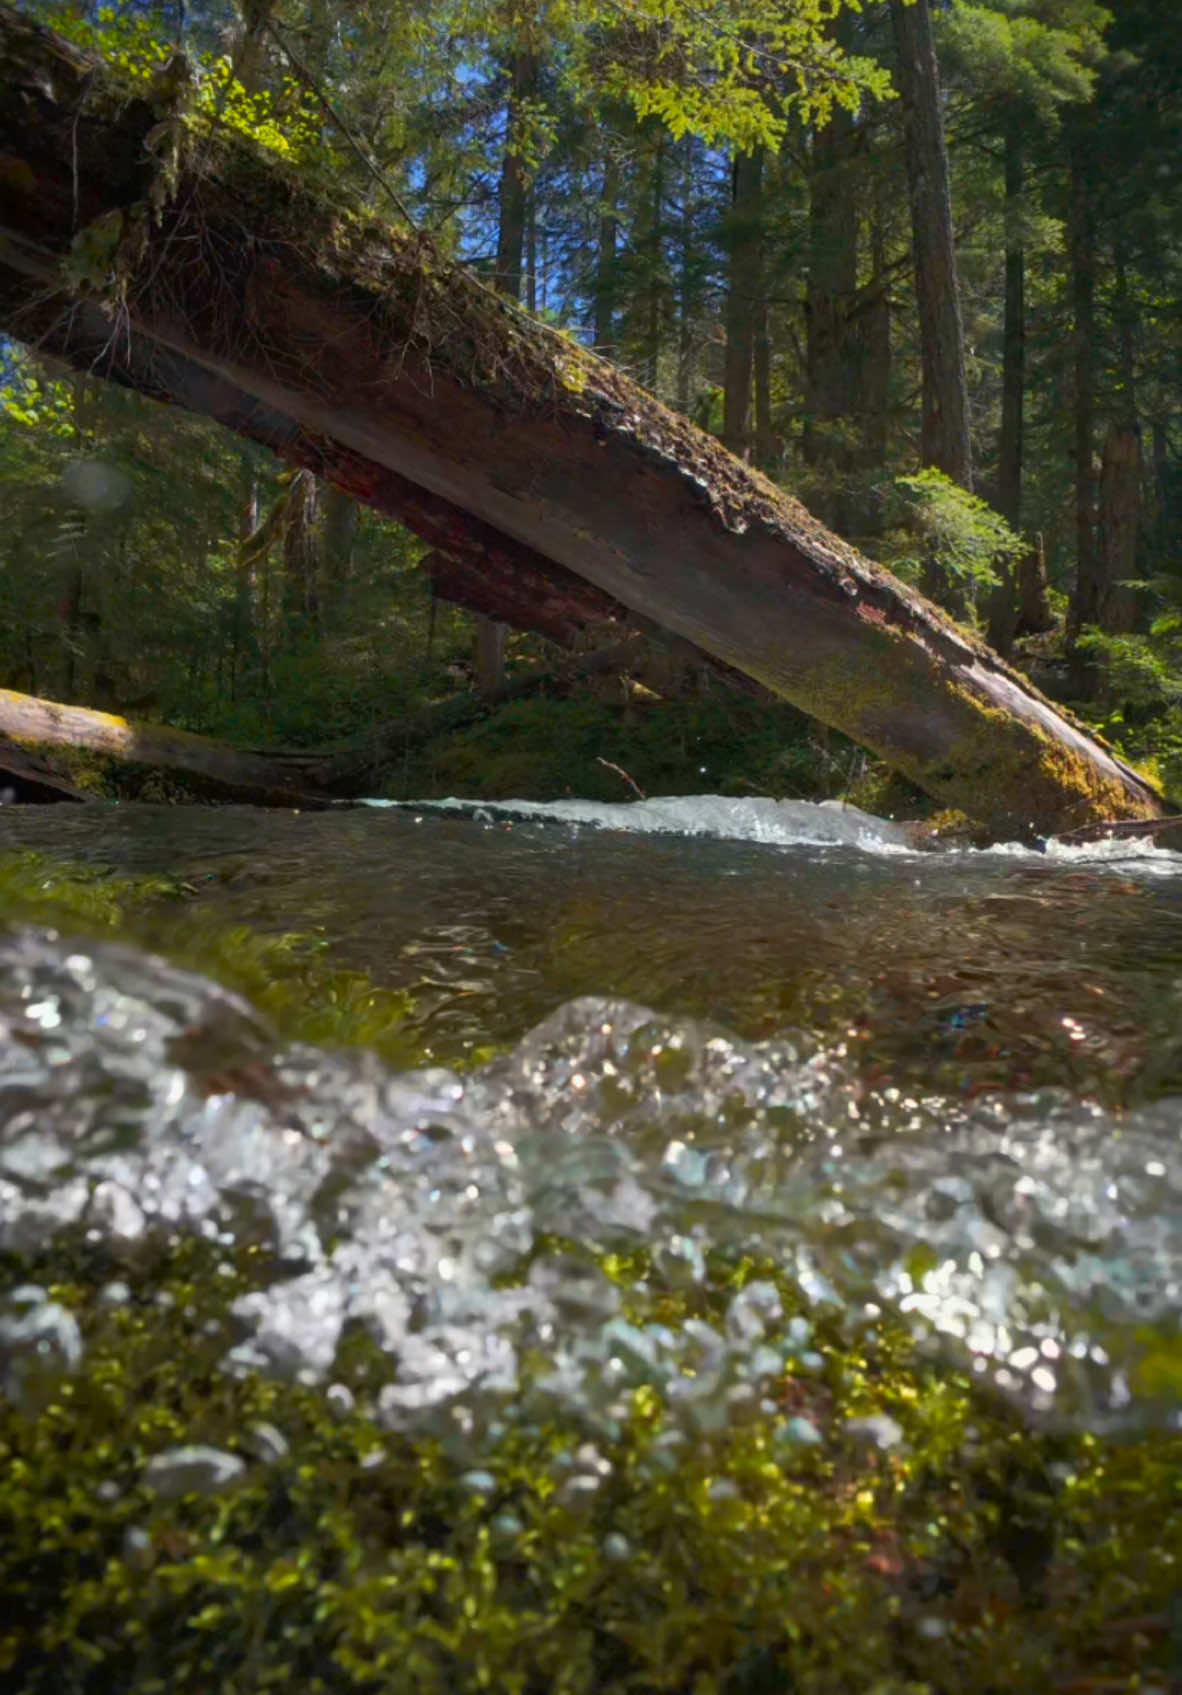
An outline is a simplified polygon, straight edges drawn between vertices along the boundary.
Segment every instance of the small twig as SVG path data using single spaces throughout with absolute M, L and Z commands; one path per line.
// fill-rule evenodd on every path
M 265 31 L 270 35 L 324 111 L 340 132 L 346 142 L 378 185 L 388 196 L 411 229 L 416 228 L 414 219 L 403 201 L 387 178 L 363 147 L 322 89 L 311 71 L 287 41 L 275 23 L 269 17 L 264 24 Z
M 620 766 L 598 755 L 595 762 L 615 773 L 629 785 L 639 799 L 643 801 L 647 799 L 646 794 L 629 774 Z
M 1111 820 L 1079 827 L 1057 833 L 1056 839 L 1066 843 L 1084 843 L 1101 840 L 1110 837 L 1134 839 L 1164 830 L 1182 827 L 1182 815 L 1173 815 L 1159 818 L 1138 820 Z
M 840 803 L 844 809 L 848 804 L 848 797 L 850 788 L 854 779 L 855 767 L 861 755 L 861 750 L 856 747 L 852 750 L 850 761 L 846 773 L 840 796 Z

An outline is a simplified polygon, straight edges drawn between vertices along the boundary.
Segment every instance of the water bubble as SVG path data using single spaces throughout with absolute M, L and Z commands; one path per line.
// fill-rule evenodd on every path
M 904 1433 L 901 1425 L 888 1414 L 850 1418 L 846 1420 L 843 1428 L 847 1437 L 857 1445 L 886 1450 L 897 1446 L 903 1441 Z
M 144 1468 L 143 1483 L 152 1493 L 163 1499 L 176 1499 L 188 1494 L 206 1495 L 220 1492 L 238 1481 L 246 1471 L 245 1462 L 238 1456 L 209 1446 L 197 1444 L 177 1446 L 153 1457 Z
M 785 1443 L 808 1446 L 819 1445 L 823 1439 L 821 1433 L 815 1424 L 806 1418 L 798 1415 L 784 1422 L 777 1433 L 778 1437 Z
M 461 1476 L 460 1481 L 464 1488 L 474 1494 L 490 1494 L 496 1490 L 496 1478 L 490 1473 L 483 1470 L 471 1470 L 466 1472 Z

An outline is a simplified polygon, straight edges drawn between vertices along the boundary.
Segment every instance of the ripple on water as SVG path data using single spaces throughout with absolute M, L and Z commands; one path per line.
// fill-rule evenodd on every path
M 348 1327 L 362 1324 L 390 1363 L 378 1404 L 386 1425 L 404 1431 L 475 1430 L 486 1420 L 565 1409 L 610 1430 L 627 1393 L 647 1385 L 673 1432 L 713 1431 L 757 1413 L 774 1380 L 818 1368 L 807 1318 L 786 1319 L 773 1284 L 748 1284 L 718 1322 L 665 1327 L 640 1288 L 627 1314 L 595 1256 L 645 1245 L 665 1283 L 701 1283 L 709 1251 L 763 1254 L 790 1273 L 806 1304 L 862 1328 L 888 1307 L 925 1340 L 1038 1418 L 1095 1428 L 1177 1424 L 1178 1316 L 1182 1283 L 1180 1103 L 1167 1099 L 1119 1118 L 1057 1090 L 963 1102 L 867 1087 L 840 1052 L 797 1037 L 751 1044 L 711 1026 L 608 997 L 575 999 L 529 1032 L 506 1057 L 464 1078 L 442 1068 L 392 1075 L 372 1055 L 276 1046 L 250 1007 L 207 981 L 124 947 L 75 945 L 29 930 L 0 942 L 0 1250 L 20 1255 L 77 1240 L 131 1266 L 151 1239 L 199 1236 L 232 1252 L 253 1243 L 258 1284 L 237 1301 L 238 1337 L 227 1342 L 223 1366 L 329 1384 Z M 75 1364 L 79 1343 L 69 1313 L 18 1288 L 0 1313 L 0 1359 L 8 1393 L 20 1394 L 35 1361 Z

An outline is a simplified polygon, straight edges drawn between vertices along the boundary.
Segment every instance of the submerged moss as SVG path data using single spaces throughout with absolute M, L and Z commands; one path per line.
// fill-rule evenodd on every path
M 272 1020 L 280 1037 L 331 1046 L 362 1045 L 372 1047 L 394 1065 L 413 1066 L 432 1056 L 413 1026 L 414 998 L 408 992 L 376 985 L 366 972 L 343 968 L 329 961 L 324 937 L 306 931 L 266 935 L 245 926 L 214 922 L 192 901 L 194 886 L 168 876 L 118 876 L 101 867 L 57 861 L 36 852 L 0 856 L 0 922 L 50 925 L 84 935 L 115 934 L 161 953 L 178 964 L 204 973 L 247 997 Z
M 375 1355 L 355 1336 L 339 1369 L 352 1394 L 221 1374 L 215 1358 L 248 1269 L 191 1245 L 113 1295 L 99 1265 L 22 1265 L 78 1316 L 87 1345 L 81 1368 L 36 1410 L 0 1407 L 0 1682 L 27 1695 L 182 1690 L 340 1692 L 477 1690 L 613 1695 L 754 1695 L 766 1691 L 1047 1691 L 1083 1675 L 1146 1688 L 1171 1657 L 1169 1612 L 1182 1558 L 1182 1440 L 1111 1445 L 1092 1437 L 1037 1438 L 974 1401 L 971 1384 L 917 1359 L 907 1338 L 888 1327 L 854 1348 L 834 1332 L 817 1334 L 818 1369 L 780 1383 L 782 1414 L 670 1451 L 644 1391 L 614 1439 L 596 1438 L 605 1478 L 585 1499 L 563 1487 L 584 1432 L 571 1424 L 521 1428 L 511 1414 L 487 1451 L 449 1454 L 437 1442 L 410 1442 L 378 1427 L 368 1409 Z M 161 1499 L 145 1476 L 151 1458 L 194 1441 L 245 1459 L 242 1476 L 220 1492 Z M 705 1289 L 657 1292 L 666 1323 L 716 1316 L 735 1285 L 774 1268 L 713 1262 Z M 626 1293 L 653 1273 L 642 1255 L 604 1263 Z M 902 1440 L 883 1449 L 855 1434 L 865 1416 L 895 1421 Z

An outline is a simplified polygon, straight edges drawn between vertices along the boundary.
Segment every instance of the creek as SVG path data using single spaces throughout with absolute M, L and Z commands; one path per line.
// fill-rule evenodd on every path
M 807 1318 L 780 1333 L 766 1288 L 712 1327 L 626 1320 L 592 1256 L 644 1248 L 675 1286 L 701 1284 L 711 1253 L 758 1254 L 788 1272 L 806 1304 L 864 1332 L 885 1312 L 1031 1421 L 1096 1430 L 1179 1429 L 1182 1248 L 1182 857 L 1141 845 L 915 853 L 895 827 L 842 807 L 704 798 L 625 805 L 373 807 L 318 815 L 146 806 L 4 809 L 2 842 L 127 874 L 179 874 L 203 923 L 316 934 L 327 959 L 408 994 L 409 1020 L 429 1065 L 398 1076 L 366 1054 L 280 1044 L 251 1009 L 204 980 L 124 947 L 25 929 L 1 939 L 0 1246 L 10 1253 L 80 1237 L 122 1263 L 160 1233 L 262 1244 L 268 1270 L 239 1303 L 224 1363 L 328 1382 L 348 1327 L 365 1324 L 390 1363 L 380 1416 L 399 1430 L 462 1432 L 475 1458 L 481 1429 L 534 1399 L 610 1427 L 622 1393 L 644 1386 L 664 1402 L 671 1441 L 752 1413 L 791 1358 L 814 1366 Z M 75 1345 L 67 1314 L 38 1325 L 23 1308 L 8 1324 L 9 1379 L 21 1377 L 17 1332 L 68 1362 Z M 525 1285 L 505 1278 L 534 1255 Z

